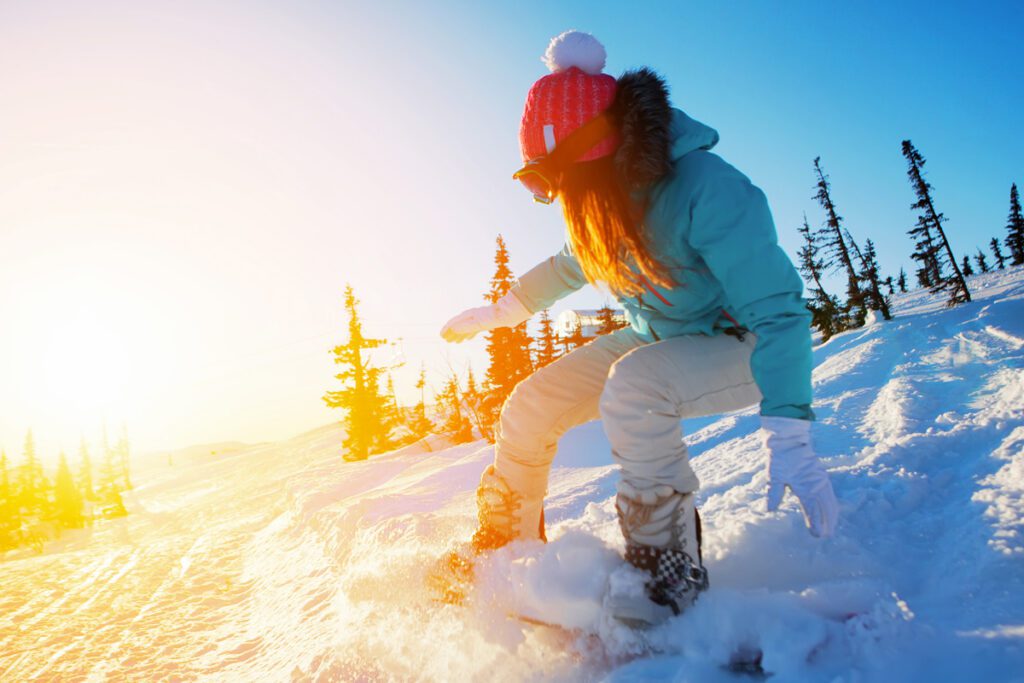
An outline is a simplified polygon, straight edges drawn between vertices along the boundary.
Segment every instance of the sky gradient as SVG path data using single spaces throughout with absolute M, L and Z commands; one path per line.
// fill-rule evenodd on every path
M 785 249 L 795 255 L 803 212 L 818 227 L 812 160 L 820 154 L 840 213 L 856 239 L 876 241 L 884 274 L 910 268 L 908 229 L 915 221 L 899 141 L 909 137 L 921 152 L 956 253 L 971 253 L 1005 231 L 1010 183 L 1024 180 L 1020 121 L 1024 103 L 1019 38 L 1024 12 L 1019 3 L 855 3 L 493 3 L 133 2 L 0 2 L 0 285 L 0 446 L 18 460 L 26 428 L 32 428 L 46 457 L 76 452 L 80 435 L 95 443 L 104 420 L 115 435 L 125 423 L 138 451 L 211 441 L 279 439 L 339 418 L 319 398 L 336 385 L 328 349 L 345 338 L 342 295 L 346 282 L 356 289 L 368 334 L 396 341 L 378 359 L 393 364 L 401 401 L 414 401 L 413 382 L 422 362 L 435 389 L 448 368 L 484 370 L 483 340 L 449 346 L 436 333 L 449 317 L 482 301 L 491 272 L 495 236 L 503 233 L 517 274 L 560 248 L 563 231 L 559 208 L 536 206 L 510 176 L 519 161 L 517 132 L 525 91 L 546 71 L 539 58 L 552 36 L 571 27 L 593 32 L 608 48 L 608 74 L 647 64 L 668 78 L 674 104 L 721 132 L 720 154 L 766 190 Z M 589 289 L 565 300 L 553 310 L 602 304 L 606 295 Z

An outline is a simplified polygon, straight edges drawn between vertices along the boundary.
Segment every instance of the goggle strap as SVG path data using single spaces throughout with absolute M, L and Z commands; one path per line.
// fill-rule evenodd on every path
M 537 161 L 521 169 L 512 177 L 517 178 L 528 169 L 541 175 L 541 168 L 557 174 L 566 166 L 574 162 L 599 143 L 616 132 L 610 117 L 607 113 L 602 113 L 574 131 L 563 140 L 551 153 Z
M 543 164 L 559 169 L 575 161 L 603 140 L 614 133 L 615 129 L 608 114 L 602 113 L 567 136 L 546 158 Z

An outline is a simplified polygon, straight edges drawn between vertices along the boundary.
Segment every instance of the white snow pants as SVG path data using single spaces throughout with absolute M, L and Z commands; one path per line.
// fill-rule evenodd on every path
M 732 335 L 687 335 L 649 343 L 628 327 L 591 341 L 536 372 L 516 386 L 502 408 L 496 431 L 495 469 L 515 491 L 533 499 L 545 497 L 549 473 L 559 439 L 569 428 L 600 417 L 623 478 L 639 490 L 665 483 L 680 492 L 694 492 L 700 485 L 689 462 L 679 419 L 717 414 L 750 406 L 762 400 L 760 392 L 751 375 L 750 358 L 756 339 L 749 331 L 742 342 Z

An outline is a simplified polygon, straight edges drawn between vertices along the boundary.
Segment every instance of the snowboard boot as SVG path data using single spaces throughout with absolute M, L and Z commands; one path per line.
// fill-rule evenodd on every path
M 462 604 L 473 580 L 473 565 L 476 556 L 498 549 L 516 540 L 539 540 L 546 542 L 543 508 L 543 499 L 528 499 L 512 490 L 506 481 L 495 470 L 491 464 L 484 472 L 477 490 L 478 526 L 467 546 L 450 551 L 441 560 L 428 579 L 438 601 L 450 604 Z
M 529 499 L 511 489 L 506 480 L 495 471 L 494 465 L 489 465 L 483 473 L 477 490 L 478 528 L 472 538 L 471 545 L 477 554 L 502 547 L 515 540 L 540 540 L 546 542 L 543 514 L 543 499 Z
M 625 558 L 628 564 L 644 573 L 645 581 L 642 591 L 634 584 L 613 581 L 606 603 L 612 616 L 620 621 L 635 627 L 655 626 L 687 609 L 709 585 L 707 573 L 702 564 L 700 523 L 693 494 L 678 492 L 665 485 L 642 491 L 620 481 L 616 503 L 620 526 L 626 541 Z

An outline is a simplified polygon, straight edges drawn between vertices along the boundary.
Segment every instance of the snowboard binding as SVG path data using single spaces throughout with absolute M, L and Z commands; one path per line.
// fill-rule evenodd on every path
M 625 482 L 620 482 L 616 505 L 621 529 L 626 540 L 625 561 L 645 576 L 643 591 L 627 590 L 610 592 L 607 601 L 612 617 L 628 625 L 641 628 L 656 625 L 688 608 L 709 585 L 708 574 L 702 563 L 700 520 L 692 494 L 678 492 L 665 485 L 647 490 L 639 490 Z

